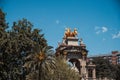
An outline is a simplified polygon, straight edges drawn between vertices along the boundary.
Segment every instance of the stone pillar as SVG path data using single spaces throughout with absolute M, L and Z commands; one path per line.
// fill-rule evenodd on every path
M 86 69 L 86 80 L 88 80 L 88 69 Z
M 93 71 L 92 75 L 93 73 L 92 77 L 93 75 L 93 80 L 96 80 L 96 71 L 94 67 Z
M 85 78 L 87 73 L 86 68 L 86 60 L 80 59 L 79 60 L 81 64 L 80 66 L 82 67 L 81 70 L 81 74 L 80 75 L 84 78 Z

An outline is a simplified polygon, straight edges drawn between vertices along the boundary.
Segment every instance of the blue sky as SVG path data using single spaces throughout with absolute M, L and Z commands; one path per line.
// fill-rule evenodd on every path
M 42 29 L 43 31 L 41 32 L 45 34 L 45 38 L 48 40 L 48 44 L 54 47 L 54 49 L 57 47 L 57 43 L 62 41 L 62 36 L 63 38 L 64 32 L 66 27 L 70 27 L 72 29 L 77 28 L 79 33 L 79 35 L 78 33 L 79 38 L 83 38 L 85 45 L 86 43 L 87 48 L 89 51 L 89 55 L 94 55 L 99 54 L 108 53 L 114 50 L 119 50 L 120 52 L 120 1 L 118 0 L 1 0 L 0 2 L 0 6 L 7 15 L 6 16 L 6 21 L 9 22 L 9 25 L 12 25 L 12 22 L 17 21 L 23 18 L 25 18 L 32 22 L 34 24 L 34 28 Z

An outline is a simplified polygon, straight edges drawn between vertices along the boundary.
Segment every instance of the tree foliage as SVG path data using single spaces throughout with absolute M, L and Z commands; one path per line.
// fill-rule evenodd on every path
M 119 76 L 120 72 L 120 64 L 117 65 L 113 67 L 115 67 L 114 72 L 115 72 L 115 76 L 114 79 L 116 80 L 120 80 L 120 74 Z
M 26 64 L 23 66 L 26 67 L 29 72 L 30 73 L 26 76 L 26 80 L 80 80 L 79 74 L 77 73 L 69 67 L 63 58 L 64 57 L 58 57 L 47 55 L 43 50 L 42 54 L 41 52 L 37 54 L 32 54 L 28 56 L 26 60 L 27 60 Z M 45 55 L 42 55 L 43 54 Z M 30 70 L 31 69 L 33 70 Z
M 101 57 L 95 57 L 97 58 L 93 58 L 93 62 L 96 64 L 96 74 L 97 78 L 101 78 L 99 77 L 103 78 L 108 77 L 106 78 L 111 79 L 120 80 L 119 73 L 120 75 L 120 65 L 113 65 L 112 62 L 111 64 L 107 58 L 105 59 Z
M 64 60 L 63 56 L 58 56 L 60 57 L 56 57 L 56 69 L 54 70 L 54 74 L 52 74 L 52 76 L 53 80 L 80 80 L 80 74 L 76 72 L 74 71 L 76 70 L 74 70 L 70 67 L 66 61 L 67 60 Z
M 6 30 L 8 26 L 6 24 L 5 19 L 5 15 L 0 9 L 0 30 L 1 28 L 0 33 L 0 72 L 2 79 L 8 80 L 6 79 L 15 80 L 22 80 L 25 75 L 25 68 L 24 70 L 23 66 L 25 62 L 25 57 L 30 54 L 32 53 L 33 54 L 40 51 L 41 50 L 46 46 L 47 46 L 47 44 L 46 39 L 45 39 L 43 34 L 39 33 L 42 31 L 37 29 L 32 29 L 33 25 L 26 19 L 19 20 L 18 22 L 14 22 L 12 28 L 13 29 Z
M 96 57 L 98 58 L 94 58 L 94 62 L 96 65 L 96 71 L 97 77 L 103 77 L 101 78 L 108 77 L 110 75 L 111 69 L 110 71 L 110 66 L 109 61 L 100 57 Z
M 53 71 L 55 68 L 56 67 L 54 57 L 53 59 L 50 55 L 49 57 L 49 53 L 51 53 L 51 47 L 48 46 L 48 47 L 43 48 L 42 52 L 41 50 L 40 53 L 31 54 L 26 57 L 26 64 L 25 62 L 24 66 L 27 70 L 28 73 L 26 77 L 26 80 L 50 80 L 51 79 L 51 75 L 50 75 Z

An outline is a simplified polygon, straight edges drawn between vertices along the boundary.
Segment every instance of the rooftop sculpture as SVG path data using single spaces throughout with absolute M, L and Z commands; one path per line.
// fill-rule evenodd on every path
M 75 27 L 73 32 L 72 33 L 70 28 L 66 28 L 64 35 L 64 38 L 71 37 L 76 37 L 78 33 L 76 28 Z

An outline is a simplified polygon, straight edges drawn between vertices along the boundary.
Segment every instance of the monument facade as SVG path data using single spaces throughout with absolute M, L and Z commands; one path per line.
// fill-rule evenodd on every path
M 92 64 L 92 62 L 88 63 L 87 64 L 87 60 L 88 50 L 86 49 L 86 45 L 84 44 L 82 39 L 79 39 L 77 34 L 78 34 L 76 27 L 72 32 L 70 28 L 66 28 L 62 42 L 63 43 L 59 43 L 57 49 L 56 47 L 56 51 L 55 55 L 58 56 L 62 55 L 66 62 L 70 62 L 72 64 L 74 68 L 71 69 L 75 69 L 75 71 L 79 73 L 81 78 L 83 78 L 85 80 L 90 80 L 88 79 L 96 80 L 95 65 Z

